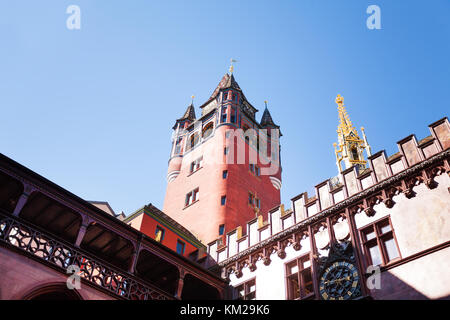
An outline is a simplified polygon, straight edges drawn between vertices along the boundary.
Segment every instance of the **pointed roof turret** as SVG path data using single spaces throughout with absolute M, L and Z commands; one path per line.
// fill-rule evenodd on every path
M 190 105 L 187 108 L 185 112 L 181 118 L 177 119 L 174 126 L 173 127 L 174 131 L 176 129 L 178 124 L 181 122 L 187 121 L 191 121 L 192 122 L 196 120 L 195 109 L 193 103 L 194 96 L 192 96 L 192 100 Z
M 193 101 L 187 108 L 184 114 L 178 121 L 183 120 L 189 120 L 194 121 L 196 119 L 195 110 L 193 103 Z
M 226 73 L 222 78 L 215 90 L 213 92 L 211 96 L 208 100 L 209 101 L 217 97 L 217 96 L 221 89 L 233 88 L 242 92 L 241 88 L 240 88 L 233 75 L 234 74 L 229 75 L 231 74 Z
M 279 126 L 275 124 L 267 107 L 267 101 L 265 101 L 265 109 L 262 116 L 260 123 L 262 127 L 272 127 L 279 128 Z

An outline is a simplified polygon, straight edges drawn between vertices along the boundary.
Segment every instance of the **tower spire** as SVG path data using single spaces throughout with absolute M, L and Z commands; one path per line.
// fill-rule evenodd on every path
M 337 129 L 338 139 L 338 144 L 334 143 L 334 146 L 336 158 L 336 162 L 339 173 L 343 171 L 341 164 L 343 160 L 345 164 L 345 168 L 349 168 L 354 165 L 356 165 L 362 169 L 366 167 L 366 161 L 363 154 L 363 150 L 366 149 L 366 152 L 370 157 L 371 153 L 363 128 L 361 127 L 364 139 L 360 139 L 358 132 L 352 123 L 344 105 L 344 98 L 339 93 L 335 100 L 338 106 L 338 110 L 339 124 Z

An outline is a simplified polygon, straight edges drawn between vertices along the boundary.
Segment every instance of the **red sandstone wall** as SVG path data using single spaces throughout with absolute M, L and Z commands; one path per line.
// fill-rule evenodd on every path
M 0 247 L 0 300 L 16 300 L 21 299 L 37 289 L 50 284 L 60 283 L 65 284 L 69 275 L 64 275 L 34 260 L 21 255 L 3 247 Z M 81 287 L 78 292 L 84 300 L 114 300 L 116 299 L 92 287 L 87 285 L 82 282 Z
M 261 201 L 261 211 L 265 216 L 269 210 L 280 204 L 280 191 L 273 186 L 268 175 L 257 177 L 250 172 L 248 158 L 244 164 L 225 164 L 223 152 L 225 131 L 232 126 L 219 126 L 213 136 L 184 156 L 179 176 L 173 181 L 168 183 L 163 211 L 191 231 L 206 244 L 219 237 L 219 225 L 225 224 L 225 233 L 247 222 L 255 217 L 255 213 L 248 203 L 248 191 L 254 192 Z M 184 207 L 186 194 L 198 187 L 199 189 L 199 200 L 188 207 Z M 190 174 L 190 163 L 203 155 L 203 166 L 197 172 Z M 221 195 L 227 195 L 226 206 L 221 206 Z M 222 179 L 222 170 L 228 170 L 228 179 Z M 275 175 L 280 178 L 281 172 Z
M 149 216 L 144 213 L 143 214 L 142 222 L 139 230 L 143 233 L 154 239 L 155 237 L 156 227 L 159 226 L 165 230 L 164 234 L 164 238 L 161 243 L 176 252 L 177 240 L 179 240 L 185 243 L 185 249 L 184 256 L 190 256 L 188 255 L 198 249 L 197 247 L 190 243 L 186 240 L 182 238 L 174 232 L 169 229 L 165 225 L 161 224 L 155 220 L 150 216 Z

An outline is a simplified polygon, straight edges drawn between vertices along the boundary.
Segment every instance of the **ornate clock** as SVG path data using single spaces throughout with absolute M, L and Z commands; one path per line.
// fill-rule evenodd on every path
M 358 298 L 361 298 L 360 276 L 356 264 L 353 249 L 350 242 L 345 241 L 340 243 L 334 243 L 330 246 L 330 250 L 328 256 L 319 258 L 318 264 L 319 268 L 319 277 L 318 281 L 319 287 L 319 293 L 322 300 L 346 300 Z
M 359 295 L 359 276 L 358 271 L 355 265 L 344 260 L 340 260 L 335 262 L 326 268 L 319 280 L 319 291 L 322 299 L 327 300 L 347 300 Z

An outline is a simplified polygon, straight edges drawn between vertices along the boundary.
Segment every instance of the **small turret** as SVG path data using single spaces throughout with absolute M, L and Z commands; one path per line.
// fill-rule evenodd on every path
M 175 130 L 172 137 L 172 148 L 169 163 L 167 178 L 169 182 L 173 181 L 179 174 L 181 167 L 183 152 L 183 147 L 185 143 L 185 129 L 196 120 L 195 109 L 193 103 L 194 96 L 191 96 L 192 100 L 190 104 L 181 118 L 177 119 L 173 128 Z

